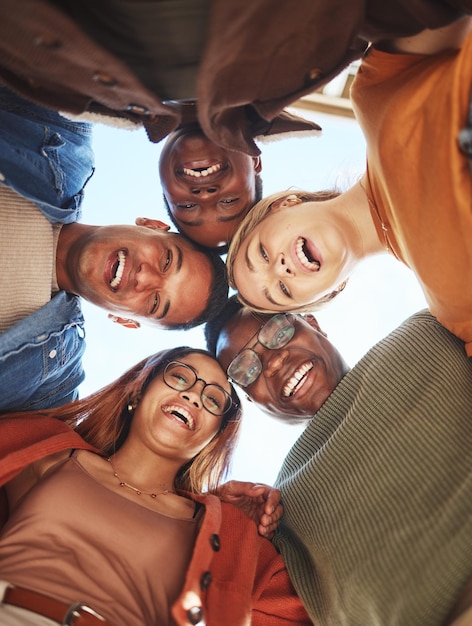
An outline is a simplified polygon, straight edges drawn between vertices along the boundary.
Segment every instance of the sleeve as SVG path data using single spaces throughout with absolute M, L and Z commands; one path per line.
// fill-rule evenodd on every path
M 282 558 L 273 545 L 267 540 L 261 538 L 261 543 L 253 593 L 253 602 L 251 626 L 288 626 L 289 624 L 310 626 L 312 623 L 304 607 L 293 586 Z

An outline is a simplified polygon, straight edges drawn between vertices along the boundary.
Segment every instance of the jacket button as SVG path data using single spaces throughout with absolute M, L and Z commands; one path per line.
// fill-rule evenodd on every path
M 149 115 L 149 110 L 145 107 L 140 105 L 134 104 L 129 104 L 127 107 L 127 112 L 138 115 Z
M 52 349 L 49 353 L 49 355 L 48 355 L 50 359 L 52 359 L 56 357 L 57 355 L 57 351 L 56 349 Z
M 218 552 L 220 549 L 220 539 L 218 535 L 216 534 L 212 534 L 210 538 L 210 543 L 213 550 L 213 551 Z
M 212 578 L 211 572 L 207 571 L 202 574 L 200 581 L 200 586 L 202 590 L 202 591 L 206 591 L 210 585 Z
M 322 75 L 322 73 L 320 69 L 318 68 L 312 68 L 308 73 L 308 79 L 309 81 L 313 81 L 321 77 Z
M 46 34 L 38 36 L 34 39 L 34 43 L 36 46 L 48 48 L 52 49 L 56 49 L 62 46 L 62 41 L 55 36 L 51 34 Z
M 192 625 L 196 625 L 203 621 L 203 613 L 200 607 L 193 607 L 188 610 L 187 615 L 189 621 Z
M 93 78 L 94 81 L 104 86 L 111 87 L 112 87 L 117 85 L 117 81 L 114 77 L 107 73 L 99 71 L 98 71 L 94 73 Z

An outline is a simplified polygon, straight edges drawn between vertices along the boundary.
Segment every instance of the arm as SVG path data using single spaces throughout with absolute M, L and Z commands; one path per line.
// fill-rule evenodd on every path
M 460 48 L 464 39 L 471 28 L 472 24 L 472 18 L 467 16 L 447 26 L 433 30 L 426 29 L 414 36 L 383 41 L 376 46 L 385 51 L 393 53 L 420 54 L 426 55 L 435 54 L 448 49 Z
M 296 593 L 285 566 L 281 555 L 271 552 L 272 544 L 262 546 L 259 556 L 256 572 L 252 603 L 251 626 L 307 626 L 312 624 L 301 600 Z
M 216 491 L 216 495 L 223 501 L 235 505 L 243 511 L 258 525 L 258 531 L 261 536 L 271 539 L 273 536 L 283 513 L 283 507 L 281 503 L 281 496 L 280 491 L 267 485 L 232 480 L 223 485 Z

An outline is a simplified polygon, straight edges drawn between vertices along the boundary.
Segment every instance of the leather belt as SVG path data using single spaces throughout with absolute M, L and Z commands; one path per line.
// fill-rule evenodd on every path
M 77 602 L 70 605 L 36 592 L 24 588 L 11 586 L 6 589 L 4 594 L 3 603 L 9 604 L 14 606 L 32 611 L 57 622 L 63 626 L 111 626 L 104 618 L 86 604 L 81 602 Z

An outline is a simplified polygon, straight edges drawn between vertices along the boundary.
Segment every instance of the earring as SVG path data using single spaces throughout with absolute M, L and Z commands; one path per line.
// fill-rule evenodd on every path
M 129 414 L 132 415 L 135 409 L 135 406 L 130 402 L 129 404 L 128 402 L 127 409 Z

